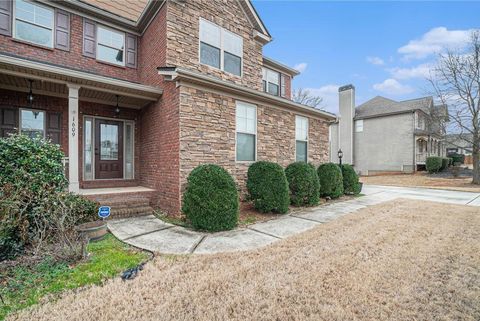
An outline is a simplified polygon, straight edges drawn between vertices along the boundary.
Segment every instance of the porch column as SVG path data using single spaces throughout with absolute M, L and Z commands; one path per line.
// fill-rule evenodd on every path
M 68 122 L 68 138 L 69 172 L 69 191 L 74 192 L 79 192 L 79 152 L 78 133 L 79 111 L 78 102 L 79 92 L 80 86 L 75 84 L 68 84 Z

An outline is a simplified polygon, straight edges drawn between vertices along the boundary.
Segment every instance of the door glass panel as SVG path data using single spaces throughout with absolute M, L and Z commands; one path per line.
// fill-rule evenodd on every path
M 91 118 L 86 118 L 85 122 L 84 147 L 84 177 L 87 181 L 93 179 L 93 144 L 92 140 L 93 130 L 92 132 L 93 126 L 93 122 Z
M 133 124 L 128 124 L 128 122 L 125 126 L 125 141 L 124 145 L 125 151 L 125 175 L 124 175 L 126 179 L 132 179 L 134 178 L 133 169 L 134 151 L 134 147 L 133 143 L 134 141 L 133 134 L 134 136 L 133 129 L 134 128 Z
M 100 157 L 101 160 L 118 160 L 119 143 L 118 138 L 118 125 L 106 124 L 100 124 L 100 144 L 101 148 Z
M 32 138 L 37 137 L 45 137 L 45 123 L 44 112 L 39 111 L 25 110 L 21 110 L 21 133 L 28 136 Z

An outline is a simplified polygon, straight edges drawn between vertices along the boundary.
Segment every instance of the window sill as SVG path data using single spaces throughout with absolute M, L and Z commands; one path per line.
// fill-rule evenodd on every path
M 125 70 L 127 69 L 127 67 L 122 65 L 118 65 L 113 63 L 106 62 L 98 59 L 96 59 L 96 63 L 97 62 L 101 64 L 104 64 L 105 65 L 114 67 Z
M 37 44 L 27 41 L 15 38 L 12 37 L 11 41 L 16 42 L 22 44 L 31 46 L 42 49 L 50 51 L 54 52 L 53 51 L 56 49 L 52 47 L 49 47 Z

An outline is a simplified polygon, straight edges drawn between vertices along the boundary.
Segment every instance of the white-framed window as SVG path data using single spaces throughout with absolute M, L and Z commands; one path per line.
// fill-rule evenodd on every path
M 242 76 L 243 50 L 243 38 L 215 24 L 204 19 L 200 18 L 199 28 L 200 50 L 200 63 L 213 67 L 238 76 Z
M 106 62 L 118 65 L 125 66 L 125 52 L 124 48 L 125 44 L 125 33 L 117 31 L 101 25 L 97 25 L 97 59 Z
M 43 111 L 28 109 L 20 109 L 20 133 L 24 135 L 28 136 L 32 138 L 39 137 L 44 138 L 46 134 L 46 121 L 45 112 Z
M 296 161 L 302 161 L 307 162 L 308 160 L 308 118 L 301 116 L 295 116 L 295 121 L 296 155 Z
M 48 7 L 27 1 L 21 0 L 16 0 L 14 3 L 14 12 L 15 16 L 14 25 L 14 38 L 47 47 L 53 48 L 54 38 L 54 10 Z
M 266 68 L 262 68 L 262 72 L 263 76 L 262 78 L 263 88 L 264 91 L 273 95 L 279 96 L 280 94 L 280 73 L 276 71 Z
M 355 132 L 363 132 L 363 120 L 356 120 L 355 123 Z
M 417 127 L 415 128 L 420 129 L 425 129 L 425 125 L 424 118 L 422 115 L 418 114 L 417 117 Z
M 236 161 L 256 161 L 256 141 L 257 119 L 257 113 L 256 106 L 248 103 L 237 101 L 236 104 Z

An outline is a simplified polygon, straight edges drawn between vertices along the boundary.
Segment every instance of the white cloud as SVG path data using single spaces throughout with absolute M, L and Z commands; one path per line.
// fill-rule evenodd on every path
M 444 27 L 438 27 L 430 30 L 419 39 L 412 40 L 406 45 L 398 49 L 398 53 L 402 54 L 405 60 L 416 59 L 421 59 L 430 56 L 430 55 L 443 52 L 447 49 L 464 49 L 470 38 L 470 34 L 474 29 L 466 30 L 449 30 Z
M 338 91 L 339 85 L 330 84 L 317 88 L 304 88 L 307 90 L 313 95 L 322 97 L 323 101 L 320 107 L 325 110 L 330 112 L 337 113 L 338 111 Z
M 385 82 L 374 84 L 373 87 L 374 89 L 383 93 L 393 95 L 399 95 L 406 94 L 414 92 L 413 88 L 407 85 L 402 84 L 396 80 L 391 78 L 390 78 L 383 81 Z
M 301 63 L 299 63 L 294 66 L 294 69 L 301 73 L 305 71 L 308 65 L 307 63 L 303 62 Z
M 416 78 L 427 78 L 430 76 L 430 72 L 434 65 L 430 64 L 426 63 L 427 64 L 422 64 L 415 67 L 409 68 L 400 68 L 398 67 L 389 69 L 388 72 L 389 71 L 393 78 L 402 80 Z
M 374 65 L 383 65 L 385 64 L 384 60 L 379 57 L 372 56 L 368 56 L 366 59 L 367 62 Z

